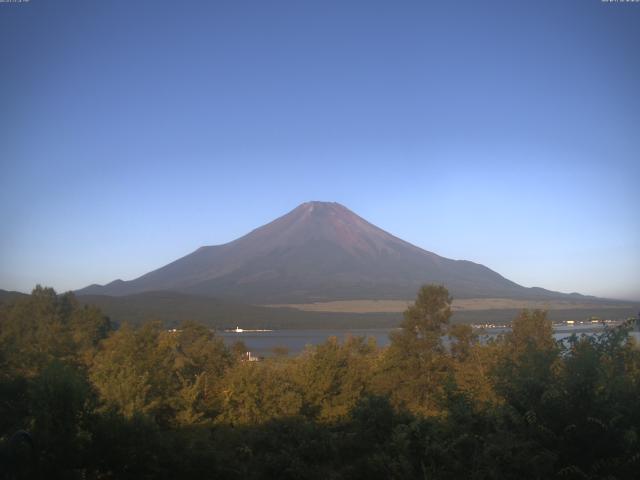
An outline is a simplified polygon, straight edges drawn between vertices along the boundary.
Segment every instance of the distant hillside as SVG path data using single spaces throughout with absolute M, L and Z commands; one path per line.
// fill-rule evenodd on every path
M 81 302 L 98 306 L 117 324 L 126 323 L 139 324 L 148 320 L 159 320 L 168 327 L 174 327 L 186 320 L 193 320 L 217 329 L 236 328 L 234 327 L 281 329 L 285 328 L 302 329 L 378 328 L 398 327 L 403 315 L 397 312 L 377 313 L 346 313 L 301 311 L 287 308 L 270 308 L 238 304 L 211 298 L 171 292 L 148 292 L 129 296 L 112 297 L 106 296 L 77 296 Z M 632 304 L 625 307 L 615 306 L 600 307 L 594 304 L 591 308 L 567 308 L 549 311 L 549 318 L 554 321 L 571 320 L 582 320 L 594 315 L 601 318 L 624 319 L 634 315 L 640 305 Z M 512 308 L 508 309 L 496 309 L 455 311 L 452 318 L 454 323 L 507 323 L 517 316 L 521 309 Z
M 173 292 L 146 292 L 127 296 L 114 297 L 97 295 L 79 295 L 78 299 L 83 303 L 97 305 L 117 324 L 125 323 L 138 324 L 148 320 L 160 320 L 166 327 L 175 327 L 185 320 L 192 320 L 217 329 L 235 328 L 237 326 L 244 328 L 267 328 L 271 329 L 290 328 L 343 328 L 347 325 L 351 328 L 361 328 L 393 327 L 398 325 L 402 314 L 394 313 L 366 314 L 305 312 L 286 308 L 272 308 L 244 305 L 201 296 L 196 296 Z
M 10 302 L 22 297 L 26 297 L 28 295 L 23 293 L 15 291 L 9 291 L 0 289 L 0 303 L 6 302 Z
M 301 205 L 292 211 L 236 240 L 223 245 L 202 247 L 188 255 L 131 281 L 117 280 L 104 286 L 92 285 L 77 292 L 82 295 L 100 295 L 121 296 L 153 291 L 172 291 L 195 295 L 232 299 L 244 303 L 262 304 L 311 302 L 356 299 L 412 299 L 423 283 L 444 283 L 455 298 L 514 298 L 523 299 L 586 298 L 576 294 L 567 295 L 538 288 L 525 288 L 482 265 L 468 261 L 448 259 L 410 244 L 373 225 L 338 203 L 310 202 Z
M 133 295 L 116 297 L 96 295 L 78 295 L 80 303 L 97 305 L 117 326 L 124 323 L 139 324 L 149 320 L 160 320 L 167 328 L 172 328 L 187 320 L 195 321 L 216 329 L 225 329 L 238 327 L 247 328 L 292 329 L 392 328 L 399 326 L 402 316 L 401 312 L 359 313 L 346 313 L 298 310 L 291 308 L 279 308 L 252 306 L 206 297 L 173 292 L 147 292 Z M 604 319 L 623 319 L 633 316 L 640 308 L 640 304 L 599 305 L 595 303 L 590 306 L 567 307 L 549 311 L 549 318 L 554 321 L 586 319 L 594 315 Z M 477 310 L 454 310 L 452 323 L 508 323 L 520 313 L 520 308 L 483 308 Z M 0 290 L 0 304 L 9 304 L 29 296 L 23 293 Z

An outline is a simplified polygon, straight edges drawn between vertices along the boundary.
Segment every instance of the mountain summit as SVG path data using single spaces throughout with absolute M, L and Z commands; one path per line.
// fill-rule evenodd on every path
M 169 264 L 131 281 L 116 280 L 104 286 L 92 285 L 81 290 L 79 294 L 96 294 L 118 296 L 150 291 L 167 290 L 206 296 L 227 297 L 253 303 L 313 302 L 346 299 L 412 299 L 421 284 L 434 282 L 444 284 L 456 298 L 493 297 L 532 299 L 561 297 L 565 295 L 538 288 L 525 288 L 503 277 L 485 266 L 468 261 L 448 259 L 410 244 L 373 225 L 338 203 L 313 201 L 301 204 L 292 211 L 230 243 L 214 246 L 205 246 Z

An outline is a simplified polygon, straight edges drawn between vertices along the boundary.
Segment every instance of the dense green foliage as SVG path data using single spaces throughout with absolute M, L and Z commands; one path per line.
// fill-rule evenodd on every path
M 401 330 L 392 336 L 390 347 L 380 348 L 363 338 L 350 338 L 341 343 L 334 338 L 293 358 L 282 354 L 257 362 L 245 361 L 242 346 L 228 348 L 207 327 L 187 322 L 177 331 L 167 331 L 158 323 L 115 329 L 98 309 L 79 304 L 71 294 L 57 295 L 53 290 L 37 287 L 30 296 L 0 306 L 0 478 L 37 478 L 141 479 L 150 478 L 297 479 L 403 479 L 407 478 L 516 479 L 632 479 L 640 469 L 640 350 L 624 328 L 609 329 L 600 334 L 555 341 L 544 311 L 522 312 L 513 322 L 512 332 L 483 342 L 468 325 L 450 325 L 451 300 L 445 287 L 425 286 L 405 314 Z

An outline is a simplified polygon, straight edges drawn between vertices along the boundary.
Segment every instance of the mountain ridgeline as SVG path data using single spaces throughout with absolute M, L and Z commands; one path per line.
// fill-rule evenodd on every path
M 511 281 L 485 266 L 469 261 L 448 259 L 410 244 L 373 225 L 338 203 L 308 201 L 285 215 L 227 244 L 203 247 L 173 262 L 130 281 L 117 280 L 104 286 L 92 285 L 76 292 L 81 295 L 122 296 L 154 291 L 171 291 L 194 295 L 227 298 L 254 304 L 289 303 L 357 299 L 411 299 L 421 285 L 427 283 L 445 284 L 455 298 L 476 298 L 491 297 L 524 299 L 585 298 L 576 294 L 569 295 L 538 288 L 526 288 Z

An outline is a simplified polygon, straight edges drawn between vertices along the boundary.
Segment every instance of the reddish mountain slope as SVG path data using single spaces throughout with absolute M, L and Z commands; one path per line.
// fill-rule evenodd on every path
M 467 261 L 451 260 L 421 249 L 390 234 L 363 219 L 340 204 L 323 202 L 307 202 L 279 218 L 234 241 L 223 245 L 202 247 L 188 255 L 131 281 L 118 280 L 104 286 L 93 285 L 79 291 L 80 294 L 125 295 L 148 291 L 167 290 L 207 296 L 228 297 L 255 303 L 275 303 L 365 298 L 413 298 L 421 283 L 435 282 L 445 284 L 456 297 L 552 298 L 564 295 L 537 288 L 524 288 L 482 265 Z

